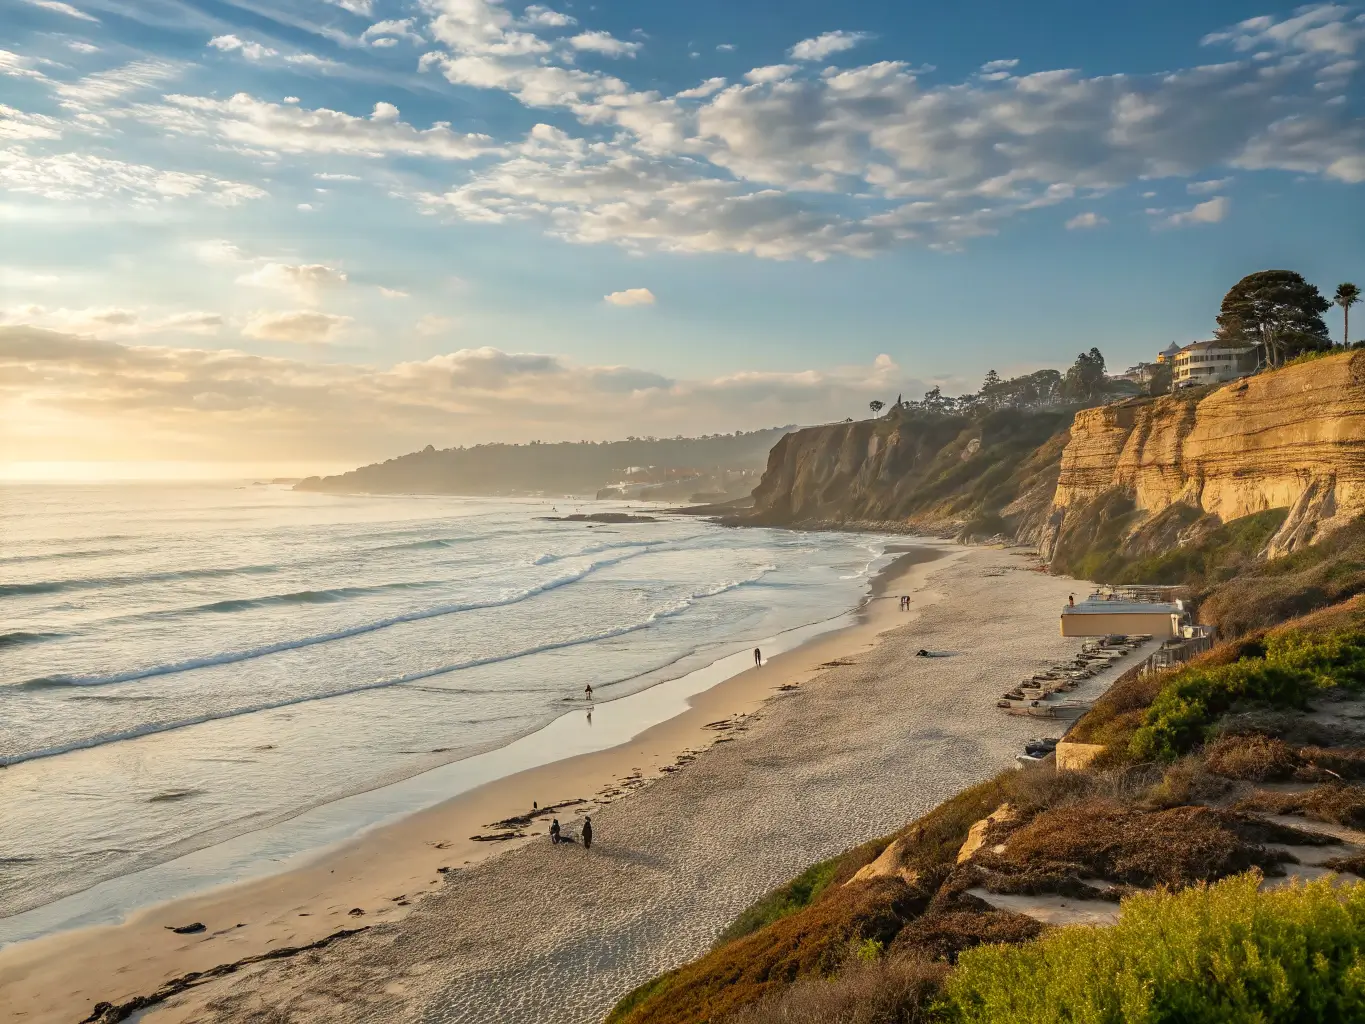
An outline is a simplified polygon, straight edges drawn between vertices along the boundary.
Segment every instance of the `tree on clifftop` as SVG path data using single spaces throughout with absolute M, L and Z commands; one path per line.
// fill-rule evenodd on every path
M 1349 330 L 1349 308 L 1360 300 L 1360 289 L 1352 283 L 1341 283 L 1337 288 L 1334 297 L 1335 304 L 1341 307 L 1343 314 L 1343 347 L 1350 347 Z
M 874 417 L 879 415 L 884 406 L 883 402 L 879 400 L 874 400 L 869 403 L 869 407 Z
M 1218 340 L 1255 346 L 1262 352 L 1265 363 L 1273 367 L 1304 352 L 1328 348 L 1331 344 L 1322 314 L 1330 308 L 1330 304 L 1313 285 L 1296 272 L 1281 270 L 1267 270 L 1246 276 L 1231 288 L 1223 299 L 1215 333 Z
M 1091 402 L 1103 395 L 1106 378 L 1106 365 L 1104 357 L 1098 348 L 1093 347 L 1089 352 L 1079 354 L 1075 362 L 1067 372 L 1062 382 L 1063 394 L 1068 402 Z

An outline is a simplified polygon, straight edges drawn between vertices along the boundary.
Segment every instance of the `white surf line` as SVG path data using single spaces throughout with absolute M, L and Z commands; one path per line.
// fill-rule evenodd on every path
M 688 699 L 752 667 L 752 653 L 747 648 L 691 672 L 618 699 L 593 705 L 593 724 L 587 725 L 581 704 L 541 729 L 496 749 L 442 765 L 404 780 L 308 809 L 288 819 L 139 871 L 110 879 L 40 907 L 0 919 L 0 947 L 80 927 L 115 924 L 137 910 L 261 876 L 281 873 L 360 835 L 489 783 L 525 770 L 622 745 L 648 729 L 688 711 Z M 764 639 L 757 645 L 773 656 L 793 649 L 819 635 L 857 622 L 856 608 L 830 619 L 800 626 Z

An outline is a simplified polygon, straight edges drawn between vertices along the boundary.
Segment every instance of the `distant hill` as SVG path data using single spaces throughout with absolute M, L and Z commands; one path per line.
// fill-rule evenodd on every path
M 629 438 L 624 441 L 496 444 L 438 450 L 433 447 L 335 476 L 306 478 L 296 486 L 301 490 L 354 493 L 393 494 L 404 493 L 490 495 L 537 493 L 590 495 L 685 501 L 704 494 L 706 500 L 746 495 L 757 483 L 772 447 L 794 426 L 693 438 Z

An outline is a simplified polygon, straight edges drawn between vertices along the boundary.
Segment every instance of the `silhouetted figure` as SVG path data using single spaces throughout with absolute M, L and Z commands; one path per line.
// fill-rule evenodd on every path
M 552 821 L 549 831 L 551 842 L 556 845 L 561 842 L 560 831 L 560 824 L 557 818 Z
M 754 648 L 754 659 L 756 667 L 761 666 L 762 662 L 761 650 L 758 648 Z
M 1075 604 L 1075 598 L 1073 593 L 1069 597 L 1069 606 L 1074 608 Z
M 586 817 L 581 833 L 585 850 L 590 850 L 592 844 L 593 830 L 590 817 Z
M 585 686 L 585 699 L 589 701 L 593 700 L 593 690 L 590 683 Z
M 533 812 L 539 811 L 538 810 L 538 802 L 534 800 L 533 801 Z

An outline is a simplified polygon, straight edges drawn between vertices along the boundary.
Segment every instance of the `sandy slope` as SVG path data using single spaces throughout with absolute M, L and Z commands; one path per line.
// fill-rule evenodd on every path
M 1080 642 L 1058 637 L 1057 611 L 1076 583 L 1036 573 L 1017 555 L 986 549 L 964 549 L 929 567 L 921 615 L 845 666 L 827 670 L 814 682 L 769 702 L 745 733 L 710 750 L 686 768 L 595 814 L 598 841 L 589 854 L 580 847 L 554 848 L 542 841 L 457 873 L 401 922 L 377 927 L 325 950 L 258 967 L 179 997 L 144 1018 L 148 1021 L 595 1021 L 630 987 L 703 951 L 722 927 L 755 898 L 815 861 L 899 826 L 956 791 L 1008 765 L 1025 738 L 1046 731 L 1045 723 L 1001 715 L 992 705 L 1005 684 L 1076 649 Z M 921 647 L 952 655 L 920 660 L 912 655 Z

